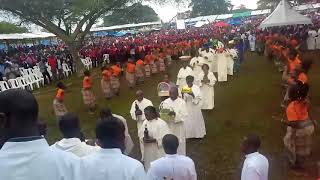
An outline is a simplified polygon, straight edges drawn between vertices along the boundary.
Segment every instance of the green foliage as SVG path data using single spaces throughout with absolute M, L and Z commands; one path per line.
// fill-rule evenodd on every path
M 227 13 L 232 6 L 229 0 L 191 0 L 189 7 L 193 7 L 192 8 L 191 16 L 193 17 L 211 15 L 215 15 L 220 14 Z
M 259 0 L 257 3 L 258 9 L 266 9 L 270 8 L 272 9 L 276 7 L 280 1 L 281 0 Z M 295 0 L 291 1 L 287 1 L 293 5 L 299 5 L 307 2 L 307 0 Z
M 113 12 L 109 15 L 104 16 L 104 26 L 122 25 L 123 24 L 136 23 L 151 22 L 160 20 L 157 14 L 151 7 L 144 5 L 140 3 L 136 3 L 134 4 Z
M 0 34 L 4 34 L 17 33 L 24 33 L 28 32 L 27 28 L 23 27 L 20 27 L 10 23 L 6 22 L 0 22 Z

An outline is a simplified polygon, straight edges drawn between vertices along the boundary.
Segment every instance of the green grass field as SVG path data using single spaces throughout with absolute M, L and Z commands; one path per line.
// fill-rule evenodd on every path
M 260 134 L 262 141 L 262 145 L 261 152 L 268 157 L 270 164 L 270 179 L 275 180 L 314 180 L 316 172 L 315 168 L 315 164 L 320 158 L 319 131 L 315 132 L 316 136 L 314 139 L 314 151 L 309 164 L 310 168 L 311 177 L 295 177 L 290 171 L 285 161 L 282 139 L 285 133 L 285 127 L 279 122 L 283 115 L 283 109 L 280 108 L 280 103 L 282 99 L 281 76 L 275 67 L 273 63 L 260 56 L 249 53 L 246 58 L 246 62 L 241 66 L 241 72 L 230 78 L 227 83 L 218 83 L 215 87 L 215 110 L 204 112 L 206 124 L 207 136 L 202 140 L 192 140 L 187 142 L 187 154 L 195 161 L 198 175 L 200 180 L 226 180 L 239 179 L 240 175 L 243 157 L 240 152 L 240 144 L 243 137 L 248 134 L 253 133 Z M 139 146 L 137 140 L 137 136 L 136 123 L 130 117 L 129 111 L 137 89 L 142 89 L 145 93 L 146 98 L 151 99 L 155 105 L 159 105 L 159 100 L 156 89 L 158 82 L 162 79 L 162 75 L 157 75 L 146 81 L 144 85 L 140 85 L 133 90 L 129 90 L 125 81 L 122 81 L 121 92 L 120 96 L 116 97 L 109 101 L 102 96 L 100 85 L 100 69 L 93 70 L 94 80 L 94 90 L 97 96 L 97 100 L 99 108 L 106 107 L 110 107 L 114 113 L 124 116 L 127 120 L 130 133 L 136 144 L 132 157 L 139 158 Z M 66 97 L 66 105 L 69 111 L 77 113 L 81 120 L 81 125 L 84 132 L 87 137 L 94 137 L 94 129 L 98 114 L 90 115 L 87 113 L 82 101 L 81 91 L 82 79 L 78 78 L 75 75 L 64 81 L 68 86 Z M 53 84 L 34 92 L 40 104 L 40 117 L 49 124 L 48 141 L 52 143 L 61 138 L 54 115 L 52 105 L 52 101 L 55 94 L 55 89 Z M 310 74 L 311 90 L 310 95 L 312 104 L 313 118 L 320 119 L 320 83 L 319 69 L 320 63 L 315 59 L 315 63 Z M 180 65 L 175 63 L 170 68 L 170 72 L 174 80 Z M 319 51 L 305 55 L 314 58 L 319 57 Z

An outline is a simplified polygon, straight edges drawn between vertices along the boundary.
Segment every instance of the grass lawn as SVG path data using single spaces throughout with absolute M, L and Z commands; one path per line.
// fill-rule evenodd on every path
M 316 160 L 320 160 L 319 152 L 320 145 L 318 144 L 320 137 L 318 131 L 315 132 L 316 136 L 314 140 L 314 152 L 309 165 L 312 178 L 295 177 L 289 170 L 284 157 L 284 149 L 282 139 L 285 133 L 285 127 L 279 122 L 283 115 L 283 111 L 280 107 L 280 103 L 282 99 L 281 76 L 273 64 L 262 57 L 249 53 L 246 58 L 246 62 L 241 66 L 241 72 L 237 74 L 226 83 L 218 83 L 215 88 L 215 110 L 204 112 L 207 131 L 207 136 L 202 140 L 192 140 L 187 142 L 187 154 L 195 161 L 198 175 L 200 180 L 224 180 L 239 179 L 242 165 L 242 157 L 240 153 L 240 144 L 243 137 L 248 134 L 252 133 L 256 133 L 260 135 L 262 140 L 262 147 L 261 152 L 268 157 L 270 164 L 270 179 L 275 180 L 314 180 L 316 172 L 315 167 Z M 147 80 L 144 85 L 140 85 L 133 90 L 129 90 L 125 81 L 122 81 L 121 92 L 120 96 L 116 97 L 109 101 L 102 96 L 100 85 L 100 69 L 93 70 L 94 80 L 94 90 L 97 96 L 97 100 L 99 107 L 110 107 L 114 113 L 124 116 L 127 120 L 130 133 L 136 145 L 132 153 L 132 157 L 139 158 L 139 149 L 136 125 L 135 121 L 131 120 L 129 112 L 131 104 L 134 100 L 135 90 L 142 89 L 145 93 L 146 98 L 152 100 L 155 105 L 159 105 L 159 100 L 156 89 L 158 82 L 162 79 L 162 75 L 157 75 L 152 78 Z M 82 129 L 87 137 L 94 137 L 94 128 L 98 113 L 94 115 L 89 115 L 84 108 L 81 93 L 82 79 L 73 76 L 64 81 L 68 86 L 68 90 L 66 94 L 66 105 L 69 111 L 77 113 L 81 120 Z M 40 105 L 40 116 L 43 120 L 48 122 L 49 128 L 48 141 L 52 143 L 61 138 L 54 115 L 52 105 L 52 101 L 55 94 L 55 87 L 51 85 L 34 92 Z M 310 95 L 312 103 L 313 119 L 320 119 L 320 77 L 319 69 L 320 63 L 316 61 L 310 73 L 311 90 Z M 170 69 L 174 80 L 180 65 L 174 63 Z M 313 52 L 306 55 L 312 57 L 319 57 L 320 52 Z

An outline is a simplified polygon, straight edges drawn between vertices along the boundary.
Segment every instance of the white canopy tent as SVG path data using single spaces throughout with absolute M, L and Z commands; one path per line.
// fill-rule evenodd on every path
M 272 27 L 277 26 L 293 25 L 302 24 L 312 24 L 312 23 L 311 19 L 300 14 L 292 8 L 286 0 L 281 0 L 276 9 L 260 24 L 260 28 Z

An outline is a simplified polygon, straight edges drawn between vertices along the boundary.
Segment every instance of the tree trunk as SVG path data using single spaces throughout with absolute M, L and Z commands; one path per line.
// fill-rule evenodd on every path
M 79 55 L 80 47 L 81 46 L 78 46 L 76 42 L 72 42 L 70 43 L 65 43 L 68 45 L 69 49 L 70 52 L 73 58 L 73 61 L 75 65 L 76 71 L 78 75 L 78 77 L 79 77 L 83 76 L 84 68 L 83 63 L 82 63 Z

